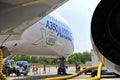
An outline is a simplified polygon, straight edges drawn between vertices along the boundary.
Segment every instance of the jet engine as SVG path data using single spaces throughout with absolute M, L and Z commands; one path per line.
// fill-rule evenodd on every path
M 98 56 L 100 61 L 102 61 L 104 65 L 115 72 L 115 73 L 120 74 L 120 0 L 101 0 L 99 4 L 97 6 L 93 14 L 92 20 L 91 23 L 91 38 L 94 51 L 96 52 Z M 103 56 L 104 58 L 101 57 Z

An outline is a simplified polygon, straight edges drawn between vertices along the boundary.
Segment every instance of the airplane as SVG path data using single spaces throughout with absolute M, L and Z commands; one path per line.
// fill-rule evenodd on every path
M 63 58 L 59 59 L 64 62 L 64 58 L 62 56 L 67 57 L 69 54 L 73 52 L 71 48 L 71 47 L 74 48 L 72 42 L 73 41 L 72 36 L 71 30 L 68 28 L 66 24 L 58 20 L 60 19 L 56 18 L 53 18 L 55 17 L 51 15 L 49 16 L 45 16 L 47 15 L 54 10 L 62 5 L 69 0 L 18 0 L 0 0 L 0 41 L 1 45 L 0 47 L 3 53 L 4 53 L 3 56 L 4 58 L 9 56 L 11 54 L 25 54 L 24 51 L 27 53 L 27 55 L 37 55 L 41 54 L 41 56 L 58 57 L 58 56 Z M 45 26 L 45 23 L 41 21 L 47 20 L 52 22 L 47 22 L 48 28 L 40 27 L 38 26 Z M 56 28 L 56 31 L 52 30 L 48 27 L 51 27 L 50 25 L 56 26 L 58 26 L 59 29 L 57 30 L 57 27 L 53 27 L 54 28 Z M 30 33 L 29 30 L 32 31 L 33 28 L 36 31 Z M 60 71 L 61 67 L 58 72 L 58 73 L 62 73 Z M 36 28 L 32 27 L 36 25 L 37 26 Z M 35 46 L 37 46 L 37 48 L 33 49 L 34 47 Z M 26 43 L 27 44 L 23 46 L 24 43 Z M 29 37 L 25 37 L 28 35 L 29 35 Z M 71 50 L 69 51 L 68 49 L 70 48 Z M 32 52 L 31 49 L 32 49 L 34 50 Z M 43 19 L 41 18 L 46 17 Z M 29 32 L 30 34 L 30 35 L 28 34 Z M 64 42 L 64 44 L 61 43 Z M 28 47 L 25 46 L 28 45 Z M 66 70 L 62 71 L 65 72 L 65 71 Z M 2 47 L 5 46 L 4 48 Z M 11 48 L 9 47 L 12 46 Z M 22 37 L 21 35 L 22 33 Z M 19 50 L 20 48 L 21 50 Z M 22 49 L 23 51 L 21 51 Z M 43 20 L 40 20 L 41 19 Z M 57 21 L 54 21 L 55 20 Z M 62 31 L 64 32 L 61 32 Z M 32 38 L 33 37 L 35 38 Z M 42 38 L 44 39 L 41 39 Z M 31 40 L 28 40 L 29 39 Z M 26 42 L 27 41 L 29 42 Z M 39 51 L 40 50 L 42 51 Z M 37 52 L 38 51 L 40 52 Z
M 7 50 L 11 49 L 12 54 L 15 54 L 13 53 L 17 52 L 17 47 L 23 43 L 21 39 L 34 39 L 31 37 L 35 36 L 31 34 L 30 37 L 24 38 L 26 37 L 22 35 L 22 37 L 21 38 L 21 34 L 29 35 L 27 33 L 23 33 L 27 29 L 32 25 L 41 19 L 57 8 L 69 0 L 18 0 L 0 0 L 0 40 L 1 46 L 8 46 L 12 45 L 12 47 Z M 102 60 L 103 62 L 102 58 L 104 55 L 104 65 L 118 74 L 120 74 L 120 62 L 119 55 L 120 57 L 119 50 L 119 26 L 119 5 L 119 0 L 101 0 L 94 12 L 92 19 L 91 28 L 91 38 L 94 50 L 97 54 L 101 62 Z M 41 32 L 46 40 L 47 44 L 44 43 L 46 42 L 42 40 L 40 41 L 41 38 L 38 39 L 38 36 L 32 44 L 32 46 L 37 46 L 41 44 L 42 42 L 42 47 L 44 48 L 49 46 L 49 49 L 56 51 L 53 48 L 53 44 L 57 50 L 57 47 L 54 45 L 63 45 L 57 41 L 55 43 L 55 41 L 58 37 L 60 40 L 63 39 L 68 40 L 68 44 L 71 41 L 73 41 L 72 37 L 66 39 L 66 38 L 59 34 L 59 36 L 55 37 L 55 33 L 53 36 L 53 34 L 56 27 L 53 28 L 52 29 L 50 25 L 49 27 L 43 28 L 40 29 Z M 30 52 L 31 50 L 27 48 L 21 47 L 20 49 L 26 50 L 26 54 L 28 49 Z M 53 31 L 52 33 L 44 33 L 46 28 L 49 31 Z M 49 34 L 51 38 L 46 39 L 44 35 L 45 35 L 47 34 L 47 38 Z M 58 53 L 59 57 L 63 55 L 64 54 L 59 54 L 61 50 L 58 50 L 59 53 Z M 16 40 L 12 42 L 16 44 L 12 44 L 11 42 L 12 40 Z M 63 63 L 64 58 L 59 59 L 61 60 Z M 30 41 L 26 43 L 30 45 Z M 23 54 L 22 50 L 19 54 Z M 33 54 L 37 55 L 37 52 L 36 54 L 31 52 L 31 54 Z M 53 22 L 53 24 L 50 22 L 51 25 L 55 25 Z M 67 55 L 66 53 L 64 57 L 68 56 Z M 32 31 L 32 26 L 31 29 L 28 29 Z M 2 56 L 6 57 L 5 54 Z M 14 49 L 15 47 L 16 45 L 16 50 Z M 48 56 L 51 57 L 51 56 L 49 54 Z M 52 56 L 52 57 L 56 57 L 57 56 Z M 70 32 L 68 28 L 68 32 Z M 31 48 L 34 48 L 32 47 L 28 46 Z M 68 52 L 66 48 L 66 52 Z M 59 73 L 60 73 L 59 69 L 58 72 Z M 13 49 L 15 52 L 12 51 Z M 36 34 L 36 32 L 33 33 Z M 37 34 L 40 35 L 40 34 L 41 33 Z M 45 54 L 46 56 L 48 55 L 46 54 Z M 48 24 L 49 24 L 49 22 L 47 23 Z
M 64 62 L 67 57 L 73 53 L 74 49 L 73 37 L 71 29 L 70 30 L 69 25 L 61 16 L 54 12 L 51 13 L 40 20 L 39 21 L 28 28 L 21 34 L 21 38 L 19 40 L 15 40 L 7 41 L 3 43 L 0 44 L 8 49 L 9 55 L 25 55 L 42 56 L 55 58 L 59 58 L 59 62 L 58 74 L 66 74 L 65 62 Z

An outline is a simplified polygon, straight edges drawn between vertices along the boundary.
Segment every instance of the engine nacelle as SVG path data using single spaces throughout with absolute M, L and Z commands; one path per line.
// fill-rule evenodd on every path
M 96 53 L 97 51 L 98 55 L 98 56 L 101 61 L 102 61 L 102 58 L 100 57 L 104 56 L 106 58 L 103 61 L 104 65 L 118 74 L 120 74 L 120 0 L 101 0 L 101 1 L 96 8 L 92 18 L 91 27 L 91 36 L 93 47 Z

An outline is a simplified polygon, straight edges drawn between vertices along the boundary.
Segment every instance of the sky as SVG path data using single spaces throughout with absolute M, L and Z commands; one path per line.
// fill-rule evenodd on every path
M 61 15 L 69 24 L 73 34 L 74 40 L 74 45 L 75 47 L 74 52 L 79 52 L 90 51 L 92 48 L 92 46 L 90 38 L 90 27 L 92 15 L 96 7 L 100 0 L 70 0 L 64 4 L 60 7 L 55 10 L 54 12 L 55 12 Z

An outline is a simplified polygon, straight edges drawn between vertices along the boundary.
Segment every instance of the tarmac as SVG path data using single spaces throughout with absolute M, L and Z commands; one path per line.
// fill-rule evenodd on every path
M 11 74 L 9 78 L 8 76 L 8 80 L 44 80 L 45 78 L 56 77 L 61 76 L 65 76 L 67 75 L 57 75 L 57 68 L 55 67 L 47 67 L 45 72 L 43 68 L 39 68 L 37 74 L 36 72 L 32 72 L 32 67 L 28 75 L 26 76 L 23 75 L 19 76 L 14 75 L 16 74 Z M 116 75 L 102 75 L 101 78 L 101 80 L 120 80 L 120 77 L 116 77 Z M 86 75 L 83 74 L 79 76 L 72 79 L 67 79 L 70 80 L 79 80 L 91 77 L 91 75 L 90 74 Z M 68 74 L 67 77 L 70 73 L 71 74 L 75 73 L 75 67 L 68 67 L 67 72 Z

